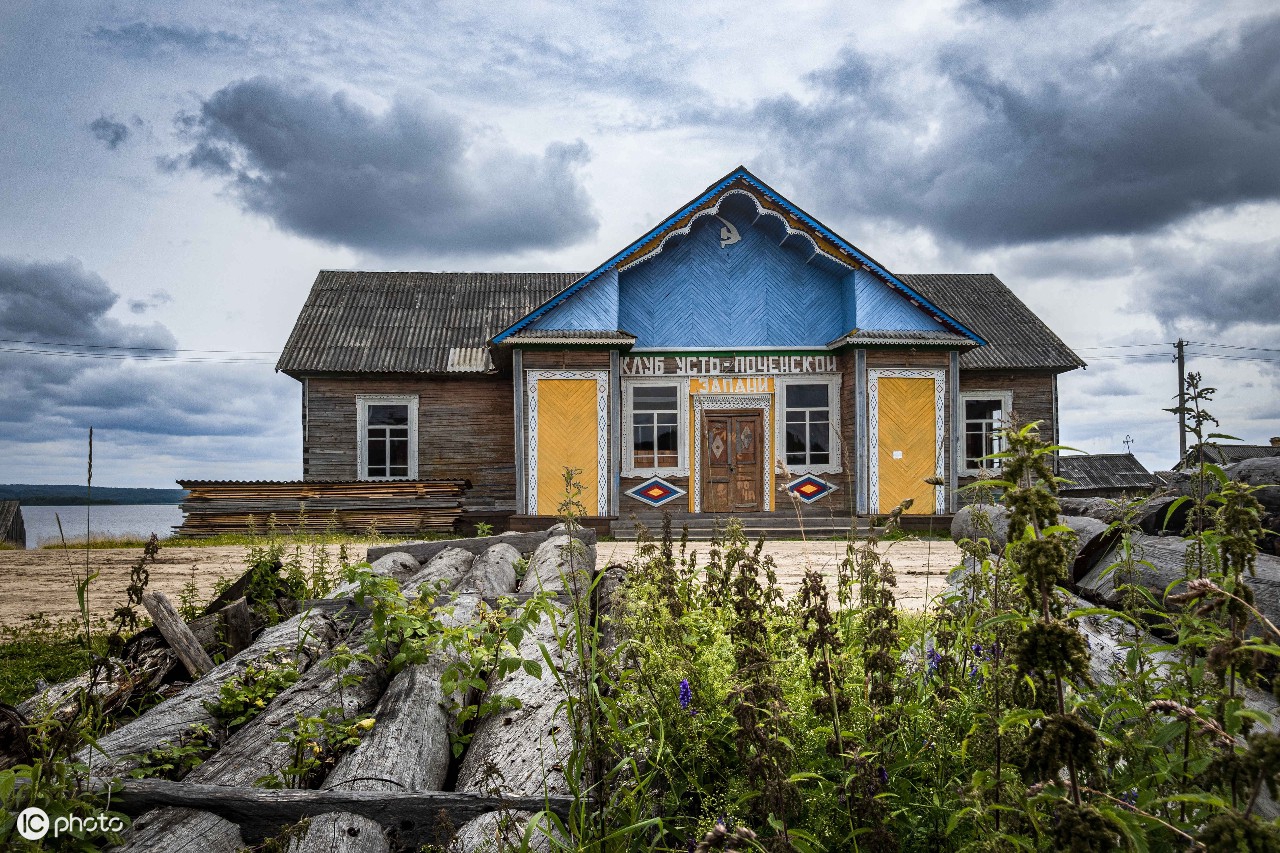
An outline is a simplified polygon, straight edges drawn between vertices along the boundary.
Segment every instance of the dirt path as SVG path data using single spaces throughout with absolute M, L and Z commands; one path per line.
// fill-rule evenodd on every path
M 887 556 L 896 574 L 898 606 L 906 609 L 923 610 L 929 601 L 944 590 L 948 571 L 960 562 L 962 556 L 958 547 L 950 541 L 906 541 L 879 544 L 878 550 Z M 799 588 L 805 572 L 810 565 L 819 570 L 827 580 L 828 589 L 833 589 L 837 565 L 845 553 L 845 543 L 840 541 L 779 541 L 766 543 L 764 553 L 772 555 L 777 565 L 780 585 L 788 596 L 795 594 Z M 598 559 L 601 566 L 613 562 L 626 563 L 635 555 L 635 542 L 603 542 L 598 545 Z M 708 542 L 690 543 L 690 547 L 705 555 Z
M 52 621 L 78 618 L 79 614 L 72 577 L 73 570 L 83 576 L 85 569 L 85 551 L 71 551 L 72 566 L 68 568 L 68 558 L 61 550 L 49 549 L 0 551 L 0 626 L 22 625 L 40 613 Z M 216 583 L 223 578 L 236 579 L 245 571 L 248 548 L 244 546 L 170 547 L 161 546 L 156 564 L 149 565 L 150 589 L 164 591 L 177 605 L 179 592 L 193 576 L 201 594 L 201 604 L 211 600 Z M 90 550 L 89 566 L 100 573 L 89 588 L 89 604 L 92 615 L 105 618 L 126 600 L 131 568 L 141 554 L 141 548 Z M 338 546 L 327 546 L 332 562 L 336 564 Z M 349 546 L 352 555 L 364 555 L 365 546 Z M 304 560 L 311 549 L 303 547 Z
M 19 626 L 40 614 L 53 621 L 73 619 L 79 615 L 67 557 L 59 550 L 34 549 L 0 552 L 0 626 Z M 236 579 L 246 569 L 246 546 L 162 547 L 156 564 L 150 567 L 150 588 L 163 591 L 177 603 L 179 593 L 193 575 L 204 603 L 210 599 L 220 578 Z M 960 560 L 960 553 L 954 544 L 944 541 L 904 541 L 879 546 L 888 553 L 897 575 L 899 606 L 918 610 L 944 588 L 946 572 Z M 766 552 L 774 556 L 785 593 L 793 594 L 798 588 L 807 565 L 812 564 L 831 579 L 844 552 L 843 542 L 781 542 L 767 543 Z M 131 568 L 141 549 L 103 549 L 90 551 L 90 567 L 100 573 L 90 588 L 89 602 L 92 615 L 105 618 L 124 600 Z M 635 554 L 635 542 L 601 542 L 597 550 L 601 564 L 629 561 Z M 71 552 L 75 571 L 84 572 L 84 552 Z M 349 546 L 352 555 L 363 555 L 365 546 Z M 338 547 L 330 545 L 327 550 L 336 565 Z M 705 554 L 706 542 L 693 545 Z

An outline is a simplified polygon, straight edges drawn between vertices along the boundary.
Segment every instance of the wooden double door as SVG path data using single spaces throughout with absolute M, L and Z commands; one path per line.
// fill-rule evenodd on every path
M 763 511 L 763 413 L 759 410 L 727 410 L 704 413 L 702 436 L 702 472 L 703 492 L 701 511 L 706 512 L 742 513 Z

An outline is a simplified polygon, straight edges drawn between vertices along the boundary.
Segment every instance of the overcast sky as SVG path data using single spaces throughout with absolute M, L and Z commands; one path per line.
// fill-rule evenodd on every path
M 589 270 L 740 163 L 897 273 L 996 273 L 1091 365 L 1061 378 L 1063 440 L 1089 452 L 1123 452 L 1125 436 L 1148 468 L 1168 468 L 1177 453 L 1176 421 L 1162 410 L 1177 391 L 1171 340 L 1192 339 L 1190 366 L 1220 389 L 1213 409 L 1226 431 L 1255 444 L 1280 433 L 1280 19 L 1274 1 L 1117 3 L 1112 0 L 726 4 L 431 4 L 372 0 L 113 3 L 5 0 L 0 18 L 0 482 L 83 482 L 86 429 L 95 426 L 95 481 L 102 485 L 167 487 L 180 478 L 293 478 L 301 475 L 299 384 L 272 367 L 318 269 Z M 51 355 L 48 343 L 101 357 Z

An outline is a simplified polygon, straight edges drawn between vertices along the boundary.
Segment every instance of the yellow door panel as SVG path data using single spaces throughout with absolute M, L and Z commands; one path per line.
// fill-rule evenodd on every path
M 598 515 L 598 459 L 597 384 L 595 379 L 548 379 L 537 382 L 537 514 L 542 515 L 557 515 L 566 496 L 563 476 L 565 468 L 578 469 L 577 481 L 585 488 L 579 499 L 587 515 Z
M 907 512 L 913 514 L 930 514 L 935 511 L 934 488 L 923 480 L 936 475 L 936 416 L 934 379 L 927 378 L 881 377 L 878 381 L 878 470 L 879 512 L 887 512 L 909 497 L 914 502 Z

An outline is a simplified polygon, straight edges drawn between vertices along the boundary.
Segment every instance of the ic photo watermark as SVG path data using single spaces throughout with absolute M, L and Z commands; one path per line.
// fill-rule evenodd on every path
M 50 835 L 54 838 L 58 838 L 65 834 L 80 836 L 88 834 L 114 834 L 123 831 L 125 825 L 122 818 L 102 813 L 93 816 L 85 817 L 60 815 L 53 819 L 40 807 L 28 807 L 19 813 L 16 827 L 19 835 L 26 840 L 36 842 Z

